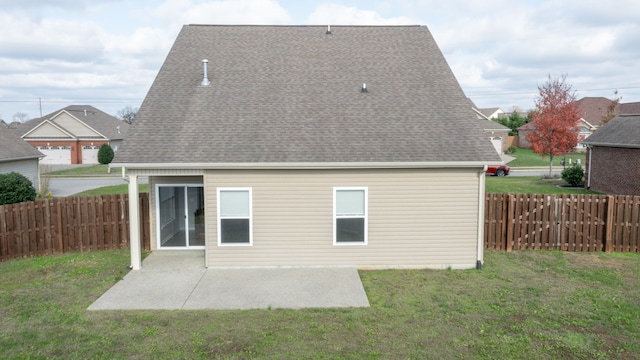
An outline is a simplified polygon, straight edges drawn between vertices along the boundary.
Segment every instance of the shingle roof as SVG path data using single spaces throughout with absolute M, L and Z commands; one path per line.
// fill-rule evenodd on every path
M 332 26 L 330 35 L 323 26 L 228 26 L 188 25 L 183 27 L 136 116 L 136 120 L 113 163 L 294 163 L 341 162 L 500 162 L 499 158 L 472 111 L 462 90 L 427 28 L 423 26 Z M 203 75 L 202 59 L 208 59 L 209 86 L 200 86 Z M 364 82 L 369 92 L 360 92 Z
M 50 119 L 64 110 L 76 118 L 100 133 L 110 140 L 117 140 L 122 139 L 129 129 L 130 125 L 121 120 L 98 109 L 90 105 L 70 105 L 62 109 L 55 111 L 40 118 L 36 118 L 23 123 L 19 128 L 20 135 L 24 135 L 45 120 Z M 121 129 L 118 131 L 118 126 Z
M 596 127 L 602 125 L 602 118 L 606 115 L 608 107 L 611 104 L 612 100 L 602 97 L 585 97 L 575 101 L 578 107 L 582 113 L 582 118 L 592 125 Z
M 0 127 L 0 162 L 25 159 L 44 157 L 44 155 L 34 147 L 29 144 L 20 138 L 18 133 L 16 130 Z
M 619 115 L 611 120 L 593 134 L 583 141 L 583 143 L 598 146 L 627 147 L 640 148 L 640 115 Z
M 640 102 L 635 102 L 631 103 L 623 103 L 619 104 L 619 108 L 618 109 L 620 114 L 623 114 L 636 115 L 640 114 Z

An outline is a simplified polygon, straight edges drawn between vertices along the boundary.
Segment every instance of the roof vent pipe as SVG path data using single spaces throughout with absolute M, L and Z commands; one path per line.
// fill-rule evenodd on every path
M 84 109 L 84 114 L 85 118 L 87 115 L 87 111 L 88 110 Z
M 332 34 L 330 25 L 328 25 L 327 28 L 326 34 Z
M 366 93 L 368 92 L 366 83 L 363 83 L 362 86 L 361 91 L 362 93 Z
M 204 73 L 203 78 L 201 82 L 201 86 L 210 86 L 210 82 L 208 78 L 207 69 L 208 60 L 206 59 L 204 59 L 202 60 Z

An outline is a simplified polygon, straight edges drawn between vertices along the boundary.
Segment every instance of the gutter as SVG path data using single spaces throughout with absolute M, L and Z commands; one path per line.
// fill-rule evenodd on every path
M 0 159 L 0 163 L 5 162 L 16 161 L 21 160 L 38 159 L 43 158 L 46 156 L 43 154 L 41 155 L 35 155 L 22 157 L 10 158 Z
M 327 162 L 323 163 L 313 162 L 271 163 L 161 163 L 111 163 L 108 167 L 121 167 L 130 169 L 189 170 L 237 170 L 241 169 L 252 170 L 287 169 L 370 169 L 431 168 L 455 168 L 484 167 L 488 165 L 503 165 L 502 161 L 498 162 L 486 161 L 464 161 L 460 162 Z

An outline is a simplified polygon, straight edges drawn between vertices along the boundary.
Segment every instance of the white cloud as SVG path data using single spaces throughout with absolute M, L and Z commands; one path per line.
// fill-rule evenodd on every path
M 291 19 L 288 12 L 276 0 L 224 0 L 203 2 L 190 0 L 167 0 L 157 10 L 157 15 L 180 25 L 189 24 L 286 24 L 290 23 Z
M 347 25 L 413 25 L 421 23 L 413 18 L 403 16 L 387 18 L 372 10 L 363 10 L 353 7 L 330 3 L 318 5 L 306 21 L 310 24 L 319 25 L 324 24 Z

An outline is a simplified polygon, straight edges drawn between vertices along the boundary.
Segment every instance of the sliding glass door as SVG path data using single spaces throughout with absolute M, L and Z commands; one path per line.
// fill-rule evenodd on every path
M 157 185 L 156 191 L 157 197 L 156 205 L 157 213 L 157 231 L 160 248 L 181 248 L 204 247 L 205 243 L 204 224 L 204 194 L 202 185 Z

